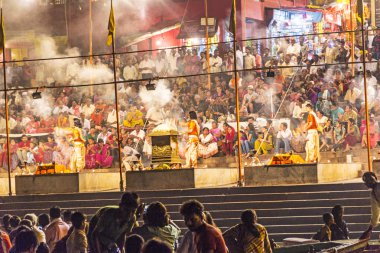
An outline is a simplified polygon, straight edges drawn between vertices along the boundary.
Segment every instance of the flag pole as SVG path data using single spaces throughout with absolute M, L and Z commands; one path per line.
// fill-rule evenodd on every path
M 114 30 L 112 33 L 112 51 L 113 65 L 114 85 L 116 110 L 117 136 L 117 140 L 119 155 L 119 164 L 120 184 L 120 191 L 124 191 L 123 177 L 122 172 L 122 165 L 121 150 L 120 129 L 119 115 L 118 104 L 117 80 L 116 77 L 116 69 L 115 48 L 115 38 L 114 40 L 115 34 L 116 26 L 114 21 Z M 111 10 L 113 16 L 113 1 L 111 0 Z
M 369 116 L 368 95 L 368 87 L 366 77 L 367 79 L 366 68 L 366 63 L 365 65 L 366 59 L 366 52 L 365 54 L 366 48 L 365 42 L 364 25 L 364 5 L 362 0 L 358 0 L 358 1 L 362 1 L 361 7 L 361 11 L 362 15 L 361 18 L 361 33 L 363 49 L 363 55 L 362 53 L 363 58 L 361 62 L 363 65 L 364 92 L 365 104 L 365 109 L 366 129 L 367 150 L 367 153 L 368 169 L 371 173 L 372 169 L 371 151 L 370 140 L 370 135 Z M 360 12 L 357 9 L 358 13 Z
M 1 29 L 2 35 L 1 33 L 2 39 L 2 52 L 3 58 L 2 56 L 3 63 L 2 61 L 3 69 L 3 78 L 4 86 L 5 106 L 5 111 L 6 131 L 6 140 L 7 152 L 8 172 L 8 180 L 9 192 L 9 196 L 12 196 L 12 191 L 11 172 L 11 158 L 10 153 L 9 122 L 9 115 L 8 100 L 6 76 L 6 72 L 5 53 L 5 33 L 4 29 L 3 8 L 3 1 L 1 1 L 1 8 L 0 12 L 1 16 Z
M 205 29 L 206 47 L 206 52 L 207 70 L 207 82 L 209 90 L 211 90 L 211 84 L 210 67 L 210 48 L 209 41 L 208 24 L 208 0 L 204 0 L 205 10 L 205 25 L 206 23 Z
M 234 61 L 234 69 L 235 89 L 236 109 L 237 131 L 238 154 L 238 176 L 239 174 L 238 186 L 243 186 L 243 182 L 242 163 L 242 158 L 241 145 L 240 122 L 239 101 L 239 97 L 238 78 L 237 61 L 237 57 L 236 50 L 237 52 L 236 37 L 236 0 L 233 0 L 233 10 L 232 8 L 233 14 L 233 39 Z

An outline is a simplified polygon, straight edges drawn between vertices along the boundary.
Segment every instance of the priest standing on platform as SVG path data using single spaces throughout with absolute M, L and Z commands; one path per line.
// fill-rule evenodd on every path
M 313 110 L 313 108 L 311 104 L 307 104 L 306 107 L 308 113 L 307 122 L 305 127 L 307 131 L 307 140 L 305 150 L 306 148 L 306 162 L 312 163 L 316 163 L 320 160 L 319 145 L 319 137 L 317 127 L 316 115 Z
M 186 147 L 186 151 L 185 155 L 186 159 L 186 163 L 185 167 L 188 168 L 196 168 L 197 166 L 198 152 L 198 148 L 199 138 L 200 128 L 197 122 L 197 116 L 195 111 L 190 111 L 189 114 L 189 120 L 187 124 L 188 128 L 188 138 Z

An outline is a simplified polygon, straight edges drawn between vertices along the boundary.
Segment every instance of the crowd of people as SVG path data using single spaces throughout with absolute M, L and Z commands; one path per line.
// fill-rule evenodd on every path
M 114 86 L 75 87 L 77 78 L 81 73 L 83 67 L 90 65 L 100 69 L 114 70 L 112 56 L 93 57 L 92 63 L 87 59 L 82 62 L 71 61 L 67 64 L 61 64 L 60 71 L 48 72 L 50 62 L 27 62 L 10 64 L 6 70 L 9 89 L 43 86 L 55 86 L 42 90 L 42 99 L 31 99 L 31 90 L 9 90 L 9 114 L 11 171 L 31 163 L 53 163 L 68 166 L 72 149 L 69 136 L 60 134 L 57 128 L 70 128 L 73 117 L 80 119 L 86 144 L 86 169 L 117 167 L 119 162 L 118 140 L 121 144 L 122 159 L 132 155 L 140 156 L 145 164 L 149 164 L 152 153 L 150 134 L 153 128 L 168 118 L 174 118 L 181 134 L 187 111 L 196 111 L 200 128 L 199 158 L 207 159 L 212 156 L 236 156 L 237 142 L 237 131 L 241 132 L 240 139 L 243 156 L 249 156 L 253 151 L 262 154 L 273 153 L 304 152 L 306 140 L 305 125 L 307 114 L 307 105 L 311 104 L 317 116 L 321 150 L 348 151 L 358 145 L 375 147 L 379 141 L 380 93 L 378 89 L 380 74 L 378 63 L 380 48 L 380 31 L 373 31 L 367 36 L 366 47 L 364 53 L 360 42 L 352 51 L 345 33 L 320 36 L 281 38 L 274 40 L 275 50 L 268 49 L 263 41 L 253 41 L 242 47 L 238 46 L 236 54 L 239 92 L 241 129 L 236 129 L 236 109 L 234 65 L 234 56 L 230 43 L 221 43 L 214 47 L 208 64 L 204 52 L 196 48 L 183 47 L 142 54 L 133 53 L 117 55 L 115 61 L 118 101 L 116 109 Z M 159 91 L 145 90 L 148 80 L 156 77 L 163 78 L 164 89 L 168 89 L 169 101 L 163 105 L 151 104 L 151 97 L 161 97 Z M 364 98 L 364 68 L 361 62 L 364 58 L 367 62 L 365 69 L 370 115 L 370 143 L 367 143 Z M 2 137 L 0 148 L 0 167 L 8 168 L 6 139 Z M 5 109 L 0 114 L 0 133 L 5 134 Z M 180 155 L 184 157 L 186 135 L 180 138 Z M 119 141 L 117 130 L 117 110 L 120 128 Z M 211 82 L 208 81 L 207 71 L 211 72 Z
M 188 230 L 183 235 L 181 228 L 171 219 L 166 207 L 163 203 L 155 201 L 145 205 L 136 192 L 124 192 L 118 205 L 101 207 L 88 221 L 85 214 L 77 211 L 67 210 L 63 211 L 57 206 L 51 207 L 48 213 L 39 214 L 29 213 L 22 218 L 18 216 L 7 214 L 2 217 L 2 227 L 0 227 L 0 253 L 81 253 L 86 252 L 101 253 L 105 252 L 116 253 L 122 252 L 129 253 L 201 253 L 205 252 L 212 253 L 240 252 L 251 253 L 271 253 L 275 247 L 280 247 L 270 237 L 265 227 L 258 223 L 258 218 L 254 209 L 247 209 L 241 213 L 241 222 L 222 232 L 214 221 L 210 212 L 206 210 L 203 204 L 194 199 L 183 202 L 179 209 L 181 215 Z M 330 212 L 323 214 L 323 226 L 310 238 L 322 242 L 350 239 L 349 227 L 344 218 L 344 207 L 340 205 L 335 205 Z M 378 226 L 380 214 L 380 205 L 378 200 L 379 190 L 377 176 L 372 172 L 365 172 L 362 177 L 364 184 L 370 189 L 371 209 L 371 220 L 368 228 L 359 239 L 370 239 L 374 228 Z
M 100 253 L 104 252 L 147 253 L 200 253 L 205 252 L 224 253 L 228 252 L 269 253 L 278 246 L 269 236 L 265 227 L 258 223 L 257 213 L 251 209 L 246 210 L 241 213 L 241 223 L 234 226 L 222 232 L 215 223 L 210 213 L 205 210 L 203 204 L 196 200 L 190 200 L 182 203 L 179 211 L 189 231 L 182 235 L 179 226 L 171 219 L 164 204 L 160 202 L 153 202 L 145 206 L 135 192 L 124 193 L 118 206 L 107 206 L 99 209 L 89 221 L 83 213 L 75 211 L 66 210 L 61 213 L 61 209 L 56 206 L 50 208 L 49 214 L 43 213 L 38 216 L 33 213 L 27 214 L 22 218 L 10 215 L 3 215 L 3 225 L 0 230 L 0 253 L 35 253 L 68 253 L 89 252 Z M 346 223 L 343 219 L 344 208 L 338 204 L 332 209 L 332 213 L 323 214 L 324 225 L 312 238 L 323 242 L 349 239 L 349 231 Z

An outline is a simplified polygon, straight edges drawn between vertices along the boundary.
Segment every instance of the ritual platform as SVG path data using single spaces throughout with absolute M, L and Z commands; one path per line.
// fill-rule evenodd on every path
M 317 164 L 298 164 L 276 165 L 265 165 L 261 166 L 245 167 L 244 171 L 245 185 L 248 186 L 268 186 L 298 184 L 311 184 L 320 183 L 335 182 L 358 178 L 363 164 L 357 163 L 321 163 Z

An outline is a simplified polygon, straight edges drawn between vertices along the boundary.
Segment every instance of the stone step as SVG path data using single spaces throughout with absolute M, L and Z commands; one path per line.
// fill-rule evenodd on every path
M 314 199 L 328 198 L 332 199 L 341 198 L 368 198 L 369 194 L 368 190 L 357 190 L 352 192 L 342 191 L 332 191 L 310 192 L 288 193 L 285 194 L 281 193 L 275 193 L 244 194 L 212 195 L 196 196 L 199 201 L 203 203 L 235 202 L 239 205 L 239 202 L 258 201 L 274 201 Z M 120 196 L 112 196 L 112 198 L 100 199 L 78 200 L 71 200 L 70 203 L 64 203 L 68 206 L 73 205 L 77 207 L 89 207 L 98 205 L 102 206 L 111 205 L 117 202 Z M 194 196 L 181 196 L 180 198 L 176 197 L 142 197 L 142 201 L 145 203 L 150 203 L 155 201 L 159 201 L 165 204 L 179 204 L 187 200 L 193 199 Z M 19 209 L 25 207 L 25 202 L 15 202 L 5 203 L 2 205 L 2 209 L 6 210 L 13 209 Z M 55 201 L 49 201 L 39 202 L 39 207 L 44 208 L 48 208 L 55 205 L 58 205 L 62 202 L 57 200 Z

